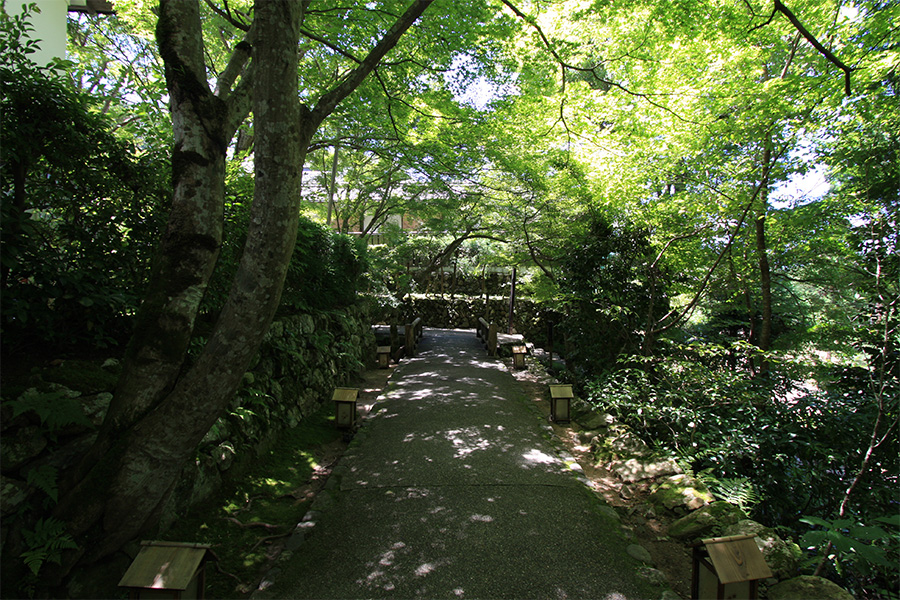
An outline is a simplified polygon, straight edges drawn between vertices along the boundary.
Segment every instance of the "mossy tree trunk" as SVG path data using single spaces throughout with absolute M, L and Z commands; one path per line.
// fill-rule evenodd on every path
M 432 1 L 415 0 L 354 70 L 311 109 L 298 102 L 298 41 L 304 3 L 288 0 L 257 0 L 254 21 L 235 56 L 244 63 L 252 51 L 252 62 L 233 91 L 221 78 L 216 93 L 208 90 L 198 1 L 162 0 L 157 35 L 171 97 L 176 146 L 173 155 L 174 196 L 168 231 L 160 249 L 150 288 L 126 361 L 114 404 L 89 455 L 64 483 L 56 516 L 66 520 L 81 549 L 68 556 L 58 576 L 63 576 L 74 564 L 96 562 L 156 525 L 162 507 L 199 442 L 231 400 L 276 311 L 295 242 L 299 211 L 301 174 L 307 148 L 320 124 L 368 75 Z M 190 369 L 181 369 L 201 297 L 211 276 L 221 239 L 225 151 L 235 130 L 247 113 L 240 104 L 248 99 L 251 84 L 255 140 L 255 189 L 246 244 L 229 296 L 204 350 Z M 222 76 L 236 82 L 238 71 L 227 69 Z

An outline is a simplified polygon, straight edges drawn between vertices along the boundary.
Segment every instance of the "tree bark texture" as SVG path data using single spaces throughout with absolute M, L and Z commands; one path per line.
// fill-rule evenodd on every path
M 269 324 L 277 306 L 296 231 L 304 141 L 299 132 L 297 93 L 297 6 L 287 2 L 263 2 L 257 14 L 260 29 L 267 32 L 254 49 L 258 75 L 254 93 L 257 146 L 257 182 L 247 243 L 233 289 L 209 342 L 193 368 L 178 377 L 201 298 L 212 273 L 221 239 L 225 148 L 232 132 L 224 134 L 226 107 L 206 88 L 198 5 L 177 1 L 162 3 L 159 30 L 161 52 L 166 61 L 176 145 L 173 154 L 174 197 L 169 224 L 116 397 L 91 456 L 94 466 L 57 507 L 77 536 L 99 525 L 100 541 L 82 549 L 86 563 L 104 557 L 154 524 L 186 461 L 232 397 Z
M 207 85 L 199 7 L 196 3 L 162 1 L 157 29 L 160 52 L 164 60 L 175 141 L 172 158 L 173 197 L 167 229 L 158 253 L 149 291 L 144 299 L 121 377 L 105 425 L 120 430 L 128 428 L 169 391 L 178 375 L 188 346 L 196 315 L 219 253 L 222 236 L 226 140 L 224 128 L 225 104 L 212 93 Z
M 166 65 L 176 143 L 173 153 L 174 194 L 170 220 L 115 400 L 97 442 L 75 477 L 64 487 L 54 516 L 66 520 L 81 549 L 66 557 L 60 576 L 77 563 L 96 562 L 156 525 L 161 510 L 195 448 L 231 400 L 276 311 L 295 242 L 298 221 L 302 167 L 309 142 L 324 118 L 354 90 L 430 4 L 430 0 L 415 1 L 357 68 L 311 110 L 298 103 L 298 45 L 302 3 L 295 0 L 257 0 L 251 31 L 253 66 L 236 88 L 211 93 L 206 83 L 199 5 L 187 0 L 162 0 L 158 28 L 160 50 Z M 199 304 L 214 267 L 221 240 L 225 152 L 249 97 L 248 82 L 252 82 L 255 143 L 255 189 L 245 247 L 229 296 L 205 348 L 191 368 L 182 374 L 182 364 Z M 235 51 L 240 63 L 250 57 L 249 42 Z

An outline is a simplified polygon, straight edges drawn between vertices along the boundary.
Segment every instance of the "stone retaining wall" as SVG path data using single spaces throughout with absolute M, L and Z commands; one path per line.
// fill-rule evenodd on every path
M 416 317 L 421 317 L 426 327 L 461 329 L 476 329 L 478 317 L 484 317 L 487 321 L 497 323 L 499 331 L 505 332 L 509 321 L 509 299 L 495 296 L 487 298 L 475 296 L 460 296 L 453 298 L 436 296 L 410 295 L 398 306 L 392 307 L 382 300 L 376 320 L 382 323 L 389 324 L 392 320 L 401 325 L 409 322 Z M 547 337 L 546 308 L 528 298 L 520 298 L 515 301 L 513 320 L 514 332 L 523 334 L 525 338 L 539 345 L 543 345 Z
M 370 311 L 365 306 L 354 306 L 344 311 L 290 316 L 274 322 L 227 412 L 214 425 L 198 447 L 197 460 L 185 467 L 180 482 L 170 498 L 161 518 L 160 529 L 165 530 L 190 506 L 211 496 L 221 484 L 222 475 L 236 461 L 265 453 L 282 429 L 296 427 L 305 417 L 318 411 L 322 404 L 330 400 L 335 387 L 347 385 L 375 360 L 375 341 L 370 322 Z
M 187 465 L 161 516 L 160 527 L 162 532 L 194 504 L 210 497 L 222 483 L 223 475 L 232 465 L 266 452 L 282 429 L 295 426 L 330 400 L 335 387 L 350 384 L 365 366 L 374 366 L 375 344 L 371 328 L 371 312 L 369 306 L 354 306 L 342 311 L 287 316 L 274 322 L 226 413 L 217 421 L 197 448 L 196 459 Z M 50 392 L 31 390 L 25 394 L 59 397 L 80 408 L 86 418 L 55 431 L 39 426 L 35 415 L 27 411 L 15 418 L 7 403 L 3 405 L 1 446 L 2 462 L 2 532 L 2 544 L 6 543 L 9 523 L 24 503 L 39 502 L 43 492 L 25 482 L 29 474 L 43 465 L 49 465 L 61 473 L 72 466 L 91 445 L 112 398 L 109 392 L 86 395 L 56 384 L 49 384 Z M 117 369 L 117 360 L 109 359 L 103 368 Z

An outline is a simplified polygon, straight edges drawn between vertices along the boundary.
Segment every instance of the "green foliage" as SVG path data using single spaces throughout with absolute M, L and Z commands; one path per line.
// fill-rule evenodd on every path
M 368 263 L 365 246 L 352 236 L 339 234 L 301 215 L 298 225 L 297 240 L 284 284 L 280 312 L 294 314 L 299 311 L 340 309 L 354 303 L 361 288 Z M 225 223 L 222 248 L 216 268 L 200 310 L 214 315 L 221 308 L 230 291 L 233 277 L 237 270 L 246 237 L 253 191 L 253 180 L 240 165 L 231 164 L 226 186 Z
M 34 412 L 41 422 L 52 434 L 69 425 L 75 424 L 89 426 L 90 422 L 84 414 L 79 398 L 70 398 L 65 391 L 40 392 L 33 388 L 28 390 L 17 399 L 6 402 L 13 410 L 13 417 L 29 412 Z
M 401 237 L 400 243 L 393 244 L 380 248 L 377 255 L 380 269 L 379 274 L 383 288 L 397 297 L 402 297 L 409 293 L 424 293 L 426 285 L 421 278 L 421 274 L 434 257 L 438 255 L 450 242 L 449 236 L 435 236 L 417 235 Z
M 657 318 L 669 308 L 663 284 L 656 282 L 656 274 L 651 267 L 655 255 L 646 233 L 628 225 L 617 225 L 598 215 L 594 215 L 584 233 L 569 237 L 557 278 L 560 309 L 566 316 L 560 327 L 566 337 L 567 360 L 585 373 L 595 374 L 614 366 L 620 353 L 637 353 L 641 343 L 640 331 L 645 327 L 648 317 Z
M 721 478 L 715 476 L 712 468 L 708 468 L 696 476 L 713 493 L 716 498 L 737 506 L 749 514 L 757 504 L 763 500 L 749 477 Z
M 831 520 L 810 516 L 801 517 L 800 522 L 813 527 L 802 535 L 801 542 L 811 553 L 808 563 L 810 567 L 824 560 L 841 577 L 852 581 L 856 589 L 871 588 L 876 581 L 896 583 L 896 568 L 900 555 L 900 515 L 895 514 L 889 517 L 872 518 L 866 526 L 854 519 L 838 518 Z M 898 590 L 881 590 L 887 597 L 897 597 Z
M 30 21 L 31 14 L 36 10 L 36 3 L 22 3 L 23 11 L 17 15 L 9 15 L 5 9 L 5 4 L 0 12 L 0 65 L 4 65 L 3 69 L 11 68 L 15 69 L 19 68 L 34 69 L 35 65 L 28 56 L 38 51 L 38 42 L 31 37 L 34 28 Z
M 70 535 L 66 531 L 66 523 L 52 518 L 38 520 L 33 531 L 23 530 L 23 536 L 29 549 L 20 555 L 34 575 L 38 575 L 42 566 L 47 562 L 59 564 L 61 560 L 63 550 L 74 549 L 78 547 Z
M 352 305 L 356 300 L 362 276 L 367 267 L 365 248 L 360 241 L 350 236 L 338 234 L 305 218 L 301 218 L 294 252 L 285 282 L 282 303 L 284 309 L 293 311 L 307 309 L 330 310 Z
M 733 485 L 731 491 L 721 484 L 718 491 L 737 495 L 748 494 L 750 484 L 755 495 L 766 500 L 755 505 L 757 519 L 772 526 L 796 527 L 801 507 L 827 515 L 836 509 L 835 498 L 840 498 L 866 450 L 865 445 L 877 412 L 877 403 L 862 386 L 849 389 L 835 383 L 825 390 L 797 389 L 790 384 L 799 377 L 780 362 L 769 380 L 753 379 L 743 371 L 729 367 L 727 349 L 695 344 L 688 346 L 672 345 L 664 357 L 645 359 L 633 357 L 619 369 L 587 384 L 588 398 L 600 408 L 613 414 L 645 438 L 677 455 L 692 471 Z M 867 515 L 889 512 L 897 499 L 888 478 L 873 476 L 862 504 Z M 873 473 L 894 473 L 900 466 L 897 436 L 886 439 L 874 456 Z
M 456 293 L 467 295 L 479 296 L 486 292 L 490 295 L 495 295 L 499 292 L 496 272 L 492 274 L 491 267 L 511 269 L 517 262 L 508 254 L 508 245 L 493 239 L 471 238 L 460 241 L 452 235 L 405 235 L 401 233 L 388 243 L 369 249 L 371 266 L 371 291 L 379 295 L 400 298 L 410 293 Z M 519 270 L 519 282 L 522 283 L 523 271 Z M 444 287 L 439 282 L 442 274 L 444 278 Z M 520 288 L 519 295 L 524 295 L 524 290 Z
M 117 123 L 118 129 L 142 149 L 171 147 L 173 137 L 162 61 L 159 57 L 154 34 L 155 16 L 143 2 L 118 2 L 115 15 L 106 15 L 101 18 L 81 13 L 69 13 L 67 21 L 68 39 L 66 54 L 70 61 L 68 73 L 77 89 L 87 91 L 101 103 L 104 111 Z M 218 42 L 226 36 L 225 29 L 218 29 L 222 37 L 216 36 Z M 217 25 L 208 22 L 210 29 Z
M 897 536 L 875 527 L 882 515 L 895 513 L 898 500 L 892 474 L 900 471 L 900 440 L 889 429 L 872 452 L 864 483 L 853 497 L 854 521 L 837 518 L 836 510 L 865 455 L 875 421 L 896 418 L 896 402 L 879 400 L 881 388 L 874 388 L 865 369 L 838 370 L 829 374 L 811 371 L 800 363 L 769 354 L 773 366 L 768 378 L 753 378 L 733 360 L 732 352 L 747 356 L 747 349 L 695 343 L 688 346 L 668 343 L 660 357 L 623 357 L 620 368 L 587 384 L 588 397 L 598 407 L 613 414 L 649 442 L 677 456 L 682 464 L 707 484 L 715 495 L 753 511 L 754 518 L 769 526 L 786 529 L 820 552 L 831 541 L 834 551 L 827 556 L 834 579 L 854 591 L 890 589 L 893 574 L 884 563 L 897 560 Z M 818 380 L 818 386 L 796 385 L 813 377 Z M 821 516 L 800 518 L 811 513 Z
M 54 504 L 58 501 L 57 469 L 50 465 L 44 464 L 29 470 L 26 477 L 27 483 L 36 487 L 47 494 Z
M 410 238 L 393 230 L 392 244 L 367 253 L 354 241 L 302 219 L 283 295 L 283 311 L 329 310 L 353 303 L 371 259 L 370 291 L 401 295 L 428 290 L 436 257 L 462 236 L 486 233 L 505 243 L 463 244 L 445 258 L 470 277 L 486 264 L 536 265 L 552 274 L 524 285 L 562 312 L 568 366 L 588 378 L 592 398 L 656 443 L 667 447 L 723 496 L 751 507 L 766 521 L 794 528 L 803 512 L 833 518 L 834 506 L 859 463 L 877 417 L 888 427 L 897 420 L 898 318 L 900 202 L 897 3 L 863 0 L 851 5 L 799 0 L 790 7 L 853 70 L 853 94 L 845 99 L 836 69 L 789 24 L 746 2 L 630 0 L 623 2 L 526 2 L 522 19 L 489 3 L 464 1 L 433 6 L 392 52 L 391 59 L 338 107 L 309 149 L 308 164 L 321 172 L 310 195 L 323 197 L 332 148 L 341 143 L 337 196 L 340 227 L 351 225 L 365 212 L 377 219 L 410 212 L 435 236 Z M 154 13 L 144 1 L 118 3 L 116 19 L 70 18 L 70 55 L 79 59 L 64 78 L 32 64 L 29 17 L 0 17 L 0 108 L 2 119 L 0 223 L 4 351 L 60 345 L 112 344 L 139 303 L 151 252 L 161 236 L 169 168 L 157 159 L 171 147 L 162 68 L 153 43 Z M 672 334 L 674 339 L 698 338 L 691 346 L 641 347 L 661 315 L 693 298 L 761 178 L 761 148 L 767 143 L 778 156 L 769 173 L 767 220 L 778 350 L 806 359 L 826 351 L 869 368 L 813 372 L 774 356 L 770 380 L 748 378 L 762 296 L 752 222 L 762 194 L 700 299 L 695 326 Z M 310 2 L 303 27 L 330 43 L 305 41 L 299 75 L 303 102 L 320 97 L 365 54 L 405 3 L 387 0 L 340 10 Z M 223 245 L 200 311 L 214 316 L 227 297 L 242 252 L 253 194 L 253 178 L 244 167 L 247 144 L 239 143 L 227 166 Z M 896 509 L 896 495 L 882 475 L 898 473 L 896 433 L 875 447 L 868 489 L 859 492 L 859 524 Z M 201 2 L 207 72 L 222 73 L 242 32 Z M 80 415 L 72 399 L 36 393 L 13 402 L 16 415 L 32 413 L 54 432 Z M 776 199 L 778 183 L 824 160 L 832 190 L 824 199 Z M 338 362 L 354 363 L 354 349 L 341 337 L 318 332 L 307 342 L 285 341 L 279 349 L 295 356 L 335 349 Z M 259 419 L 268 390 L 250 386 L 234 420 Z M 843 542 L 844 564 L 863 564 L 865 552 Z M 843 540 L 860 532 L 830 522 L 824 535 Z M 232 2 L 224 9 L 236 19 L 250 18 L 249 2 Z M 34 484 L 51 495 L 50 472 L 34 472 Z M 191 352 L 205 341 L 202 318 Z M 252 137 L 252 121 L 241 125 L 244 142 Z
M 109 344 L 122 337 L 119 318 L 134 312 L 145 284 L 148 261 L 160 228 L 161 202 L 167 184 L 157 150 L 136 152 L 132 144 L 116 137 L 111 120 L 99 112 L 91 97 L 74 90 L 64 77 L 51 70 L 36 68 L 7 50 L 0 57 L 0 110 L 2 114 L 2 199 L 0 217 L 4 349 L 41 343 L 72 344 L 88 341 L 96 345 Z M 2 49 L 16 47 L 9 18 L 4 16 Z

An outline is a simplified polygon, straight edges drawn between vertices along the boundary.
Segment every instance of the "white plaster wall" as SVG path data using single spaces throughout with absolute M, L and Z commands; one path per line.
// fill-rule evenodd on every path
M 42 66 L 47 65 L 53 57 L 66 58 L 67 29 L 66 24 L 68 0 L 5 0 L 5 8 L 8 14 L 17 15 L 21 13 L 22 5 L 35 2 L 41 13 L 32 12 L 31 22 L 35 29 L 32 33 L 33 39 L 39 40 L 40 49 L 37 53 L 30 55 L 31 60 Z

